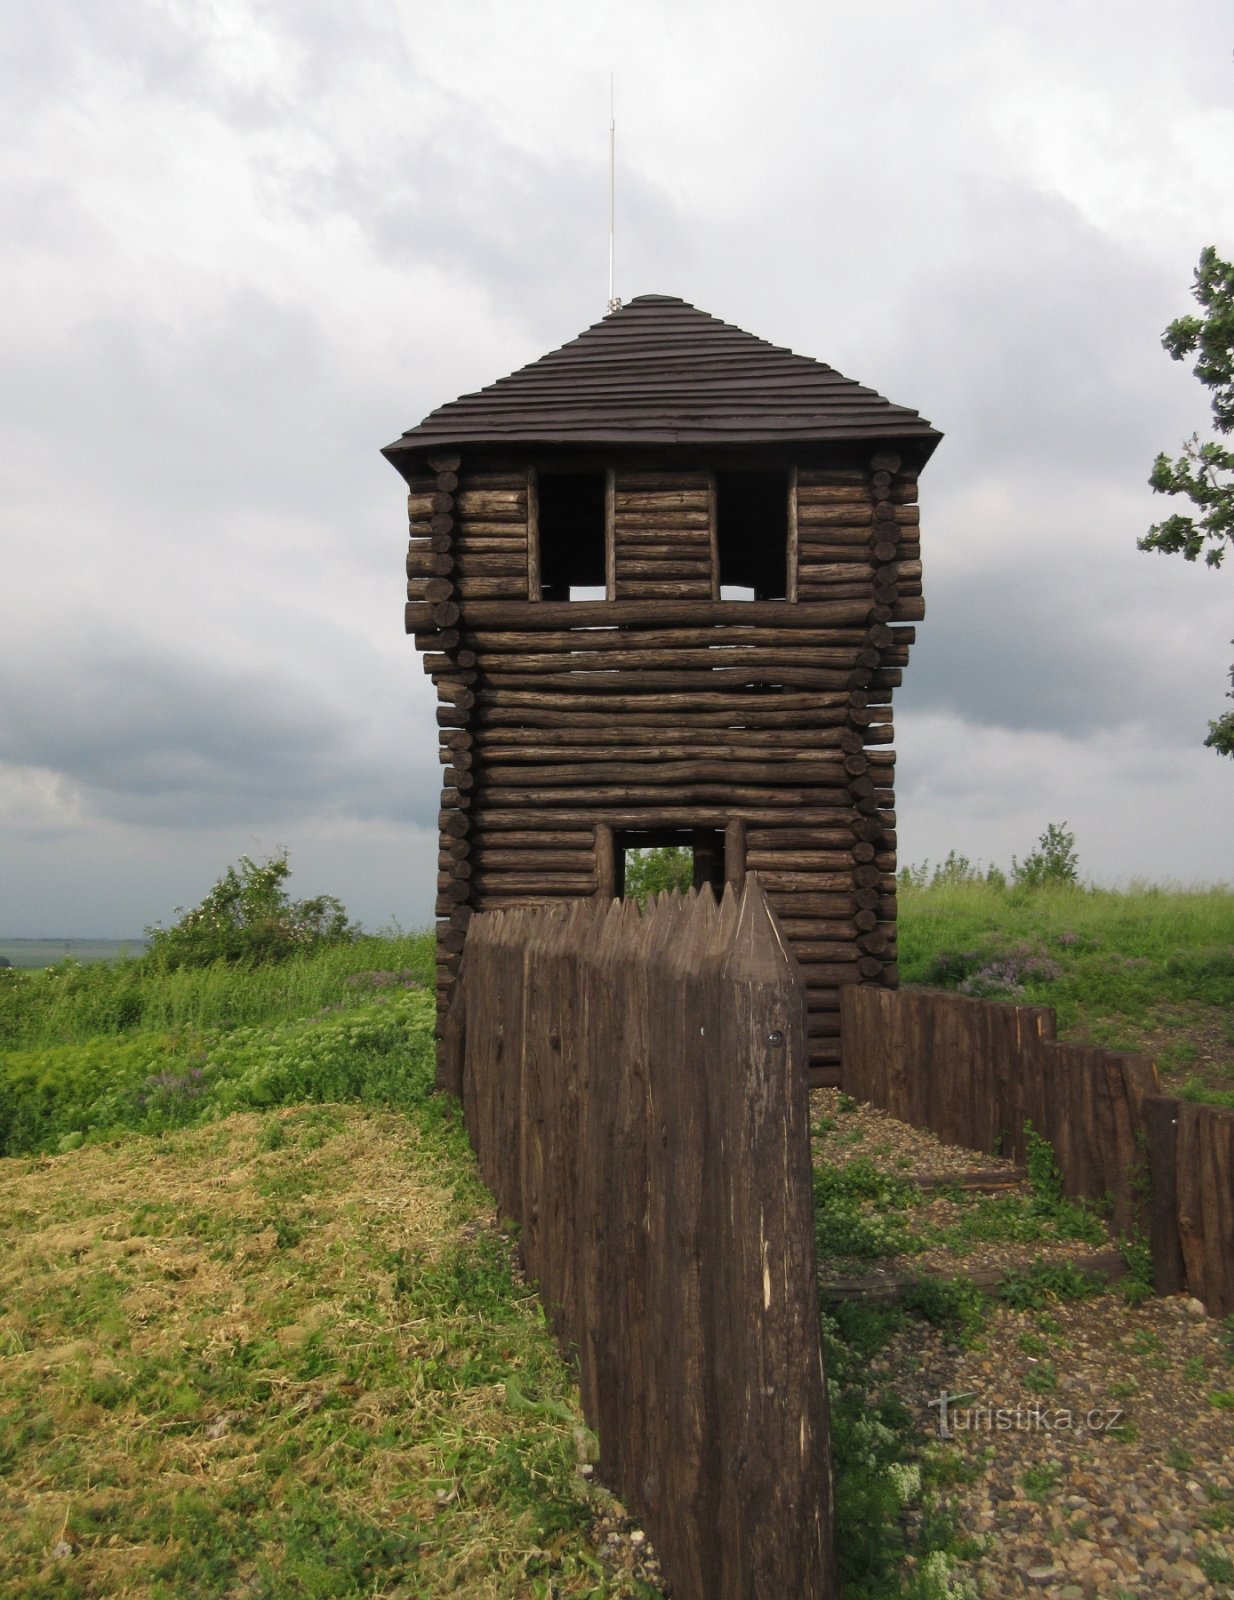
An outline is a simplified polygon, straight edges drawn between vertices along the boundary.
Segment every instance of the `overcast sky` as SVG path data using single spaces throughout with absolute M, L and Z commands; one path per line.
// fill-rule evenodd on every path
M 433 407 L 556 348 L 605 312 L 609 70 L 618 84 L 618 294 L 667 293 L 841 371 L 920 411 L 947 435 L 921 481 L 927 614 L 897 705 L 901 860 L 937 859 L 950 848 L 1005 866 L 1055 820 L 1075 831 L 1083 871 L 1097 881 L 1234 879 L 1234 763 L 1201 747 L 1234 660 L 1234 575 L 1136 551 L 1136 538 L 1169 508 L 1145 484 L 1153 456 L 1209 423 L 1207 392 L 1159 347 L 1163 326 L 1185 310 L 1200 249 L 1234 252 L 1234 24 L 1222 0 L 835 4 L 835 0 L 503 0 L 16 0 L 0 9 L 0 530 L 0 935 L 125 936 L 199 899 L 228 861 L 290 848 L 296 894 L 335 893 L 369 926 L 431 918 L 438 777 L 432 691 L 403 632 L 404 488 L 377 450 Z

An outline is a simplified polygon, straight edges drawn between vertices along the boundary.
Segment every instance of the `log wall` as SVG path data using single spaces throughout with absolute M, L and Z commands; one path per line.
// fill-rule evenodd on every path
M 632 903 L 594 901 L 476 915 L 468 928 L 462 974 L 449 1013 L 439 1084 L 460 1095 L 481 1170 L 503 1213 L 520 1223 L 520 1250 L 563 1347 L 577 1360 L 584 1413 L 600 1439 L 600 1474 L 649 1530 L 673 1594 L 681 1600 L 729 1600 L 780 1595 L 822 1600 L 834 1593 L 827 1409 L 818 1317 L 802 995 L 793 962 L 753 875 L 742 894 L 659 897 L 644 914 Z
M 852 984 L 896 985 L 894 757 L 890 703 L 921 613 L 915 472 L 885 450 L 858 466 L 803 465 L 790 473 L 789 601 L 718 602 L 712 472 L 626 462 L 609 472 L 609 600 L 585 604 L 539 600 L 535 470 L 524 463 L 449 452 L 428 455 L 410 486 L 407 621 L 438 691 L 443 779 L 437 902 L 440 998 L 443 1016 L 471 912 L 612 893 L 614 835 L 648 830 L 718 828 L 727 833 L 726 876 L 738 885 L 745 867 L 757 869 L 806 975 L 812 1082 L 839 1081 L 840 991 Z

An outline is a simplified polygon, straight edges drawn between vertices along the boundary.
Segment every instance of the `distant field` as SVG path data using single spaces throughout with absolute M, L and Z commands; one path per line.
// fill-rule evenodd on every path
M 140 954 L 144 950 L 146 942 L 141 936 L 125 940 L 86 939 L 29 939 L 0 937 L 0 957 L 5 958 L 15 968 L 31 969 L 41 968 L 69 957 L 83 963 L 112 960 Z

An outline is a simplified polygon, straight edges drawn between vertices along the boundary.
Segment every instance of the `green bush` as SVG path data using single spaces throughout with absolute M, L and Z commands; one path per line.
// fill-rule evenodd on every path
M 217 961 L 255 964 L 283 960 L 296 953 L 356 938 L 359 930 L 348 921 L 345 909 L 337 899 L 327 895 L 291 902 L 283 885 L 292 872 L 285 852 L 259 863 L 243 855 L 237 868 L 229 866 L 198 906 L 186 912 L 178 906 L 179 919 L 170 929 L 157 925 L 145 929 L 149 944 L 145 962 L 165 970 L 207 966 Z
M 1078 884 L 1078 859 L 1075 849 L 1075 835 L 1067 831 L 1064 824 L 1049 824 L 1039 839 L 1037 848 L 1028 855 L 1022 863 L 1012 858 L 1012 881 L 1018 888 L 1039 888 L 1047 885 Z
M 687 846 L 671 846 L 629 851 L 626 856 L 625 875 L 625 895 L 644 906 L 652 894 L 672 890 L 687 891 L 693 884 L 693 851 Z

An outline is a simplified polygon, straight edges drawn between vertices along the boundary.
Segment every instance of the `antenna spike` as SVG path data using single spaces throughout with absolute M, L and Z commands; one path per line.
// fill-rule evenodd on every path
M 609 226 L 609 265 L 608 310 L 610 314 L 621 309 L 622 303 L 614 294 L 615 220 L 615 74 L 610 72 L 610 157 L 609 190 L 610 211 Z

